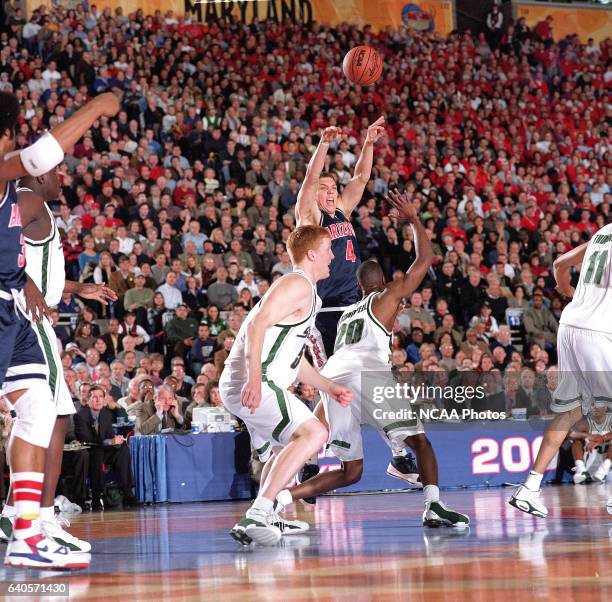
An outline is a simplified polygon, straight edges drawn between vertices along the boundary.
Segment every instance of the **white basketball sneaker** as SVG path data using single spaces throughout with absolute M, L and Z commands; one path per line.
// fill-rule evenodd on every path
M 67 547 L 72 551 L 89 553 L 91 550 L 91 545 L 88 541 L 80 540 L 63 529 L 64 526 L 69 528 L 70 522 L 65 518 L 55 515 L 52 520 L 41 520 L 41 531 L 46 537 L 52 539 L 59 544 Z
M 576 463 L 575 467 L 571 470 L 574 472 L 573 478 L 574 484 L 578 485 L 583 483 L 587 480 L 589 476 L 584 463 Z
M 274 524 L 274 521 L 278 519 L 277 515 L 274 513 L 267 514 L 256 509 L 250 508 L 242 519 L 231 529 L 230 534 L 234 539 L 243 545 L 248 545 L 253 542 L 266 546 L 271 546 L 276 544 L 281 540 L 282 533 L 279 527 Z
M 602 462 L 598 468 L 591 475 L 593 480 L 599 482 L 604 482 L 608 475 L 609 470 L 609 466 L 607 462 Z
M 5 558 L 5 564 L 10 566 L 49 569 L 81 569 L 86 568 L 90 565 L 91 554 L 72 551 L 67 547 L 59 544 L 39 532 L 25 539 L 16 539 L 12 538 L 7 547 Z
M 254 542 L 264 546 L 272 546 L 277 544 L 281 540 L 282 533 L 279 527 L 274 524 L 274 520 L 278 517 L 273 513 L 265 513 L 259 510 L 251 508 L 247 512 L 245 516 L 247 524 L 245 526 L 245 534 Z
M 522 484 L 512 496 L 508 502 L 512 506 L 526 513 L 543 518 L 546 518 L 548 514 L 548 508 L 540 501 L 541 491 L 532 491 Z
M 281 532 L 281 535 L 284 536 L 303 533 L 309 531 L 310 527 L 309 523 L 299 520 L 292 520 L 282 517 L 278 514 L 274 514 L 272 521 L 272 525 L 278 527 Z

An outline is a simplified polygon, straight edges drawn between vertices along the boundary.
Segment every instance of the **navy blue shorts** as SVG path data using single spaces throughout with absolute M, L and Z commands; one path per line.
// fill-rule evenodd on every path
M 20 312 L 16 313 L 14 301 L 0 299 L 0 385 L 3 391 L 7 392 L 29 388 L 33 382 L 45 383 L 48 375 L 48 368 L 38 339 L 30 322 Z
M 328 358 L 333 354 L 334 349 L 338 323 L 343 313 L 342 309 L 341 311 L 320 312 L 317 314 L 315 324 L 321 335 L 325 351 Z

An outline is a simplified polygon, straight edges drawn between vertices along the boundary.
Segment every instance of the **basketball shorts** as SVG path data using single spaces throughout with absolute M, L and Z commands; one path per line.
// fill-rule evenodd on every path
M 37 337 L 30 321 L 15 307 L 15 301 L 0 298 L 0 382 L 3 393 L 8 393 L 41 385 L 41 381 L 46 382 L 49 376 L 48 368 Z
M 350 388 L 353 392 L 351 404 L 347 407 L 343 407 L 336 401 L 323 392 L 321 393 L 329 428 L 328 448 L 341 460 L 346 461 L 363 459 L 362 424 L 369 424 L 377 430 L 394 453 L 406 447 L 404 440 L 408 437 L 423 433 L 423 426 L 418 416 L 408 416 L 396 417 L 401 405 L 394 400 L 374 399 L 370 392 L 374 386 L 394 386 L 395 382 L 391 373 L 387 375 L 380 371 L 361 371 L 352 366 L 337 366 L 332 357 L 321 372 L 336 383 Z
M 579 328 L 572 326 L 561 324 L 558 331 L 557 342 L 558 366 L 558 383 L 553 394 L 551 410 L 557 413 L 567 412 L 581 406 L 585 415 L 592 406 L 608 406 L 612 411 L 612 334 Z
M 70 415 L 76 413 L 76 409 L 64 377 L 64 371 L 59 352 L 56 335 L 51 322 L 45 317 L 41 322 L 37 322 L 32 323 L 32 327 L 37 337 L 40 347 L 43 352 L 48 369 L 48 382 L 52 393 L 56 408 L 56 415 L 61 416 Z
M 253 445 L 262 459 L 268 456 L 273 447 L 286 446 L 297 429 L 305 422 L 315 417 L 308 408 L 299 398 L 288 391 L 280 389 L 273 382 L 267 381 L 262 382 L 262 396 L 260 405 L 253 413 L 241 404 L 240 397 L 241 388 L 227 379 L 221 378 L 219 385 L 220 392 L 225 408 L 231 413 L 237 416 L 245 423 L 250 434 Z
M 325 353 L 328 359 L 333 353 L 334 349 L 338 323 L 343 312 L 343 310 L 335 311 L 325 311 L 325 309 L 317 313 L 315 323 L 316 328 L 320 334 L 322 341 Z

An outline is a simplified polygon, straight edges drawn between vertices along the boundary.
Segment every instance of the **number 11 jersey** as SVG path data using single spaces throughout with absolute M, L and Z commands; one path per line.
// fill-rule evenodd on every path
M 559 323 L 574 327 L 612 334 L 612 223 L 600 229 L 589 241 L 583 261 L 577 286 L 572 300 L 563 311 Z

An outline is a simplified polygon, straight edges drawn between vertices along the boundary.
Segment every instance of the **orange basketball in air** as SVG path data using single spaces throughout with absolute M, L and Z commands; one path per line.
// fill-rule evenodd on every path
M 381 57 L 375 49 L 369 46 L 358 46 L 351 49 L 346 55 L 343 61 L 343 71 L 345 75 L 352 83 L 363 86 L 368 86 L 373 84 L 378 81 L 382 74 L 383 68 L 383 62 Z

